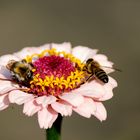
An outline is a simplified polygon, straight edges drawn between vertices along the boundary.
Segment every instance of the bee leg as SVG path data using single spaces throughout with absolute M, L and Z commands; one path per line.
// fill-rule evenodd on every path
M 84 81 L 80 83 L 83 84 L 87 83 L 86 82 L 90 80 L 90 77 L 91 79 L 94 74 L 91 74 L 87 79 L 83 80 Z
M 12 78 L 15 82 L 19 82 L 19 81 L 16 75 L 12 74 Z
M 85 80 L 87 81 L 91 80 L 89 79 L 92 78 L 94 74 L 92 74 Z
M 28 88 L 26 89 L 27 88 L 23 89 L 25 88 L 21 89 L 23 92 L 29 92 L 29 89 Z
M 87 67 L 85 65 L 82 70 L 85 71 L 87 71 Z

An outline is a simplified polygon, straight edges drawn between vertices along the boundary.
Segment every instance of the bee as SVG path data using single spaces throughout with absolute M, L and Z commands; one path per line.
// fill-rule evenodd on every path
M 91 80 L 89 79 L 92 78 L 94 76 L 98 79 L 104 83 L 108 83 L 109 79 L 108 76 L 105 71 L 101 68 L 100 64 L 93 59 L 91 58 L 89 58 L 86 62 L 85 66 L 83 67 L 83 71 L 86 71 L 89 75 L 89 77 L 85 80 L 87 81 Z
M 32 80 L 33 76 L 33 71 L 32 73 L 33 65 L 31 63 L 27 63 L 25 59 L 24 59 L 20 61 L 10 60 L 6 66 L 7 69 L 10 70 L 12 77 L 13 80 L 19 84 L 23 85 L 24 86 L 28 86 L 30 81 Z

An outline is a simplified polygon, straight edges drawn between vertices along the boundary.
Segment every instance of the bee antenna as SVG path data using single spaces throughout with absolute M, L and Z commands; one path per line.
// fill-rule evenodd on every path
M 121 72 L 123 71 L 117 68 L 113 68 L 117 71 Z

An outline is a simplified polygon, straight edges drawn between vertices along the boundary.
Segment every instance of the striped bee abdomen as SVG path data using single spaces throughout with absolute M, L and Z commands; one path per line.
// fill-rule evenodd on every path
M 104 83 L 108 83 L 109 79 L 108 80 L 108 76 L 105 72 L 105 71 L 99 68 L 96 68 L 95 72 L 94 73 L 96 77 Z

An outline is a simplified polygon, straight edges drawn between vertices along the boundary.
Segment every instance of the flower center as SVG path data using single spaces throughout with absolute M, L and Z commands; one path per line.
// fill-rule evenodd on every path
M 66 78 L 67 77 L 72 73 L 70 72 L 74 72 L 75 71 L 75 67 L 74 67 L 72 62 L 67 59 L 66 59 L 63 57 L 53 55 L 51 56 L 45 56 L 41 58 L 40 58 L 33 63 L 33 64 L 35 68 L 36 69 L 35 74 L 40 74 L 40 78 L 44 79 L 46 75 L 47 76 L 52 76 L 60 78 L 62 77 Z
M 58 96 L 58 95 L 63 93 L 64 92 L 68 92 L 80 86 L 80 85 L 83 81 L 85 76 L 85 73 L 82 71 L 81 70 L 83 67 L 84 66 L 79 59 L 75 58 L 72 54 L 70 54 L 63 52 L 58 52 L 54 49 L 50 49 L 52 50 L 46 50 L 44 51 L 40 54 L 34 54 L 31 56 L 27 56 L 26 59 L 27 62 L 31 62 L 32 63 L 34 67 L 33 72 L 33 78 L 30 82 L 30 87 L 29 92 L 30 92 L 37 95 L 37 96 L 50 95 Z

